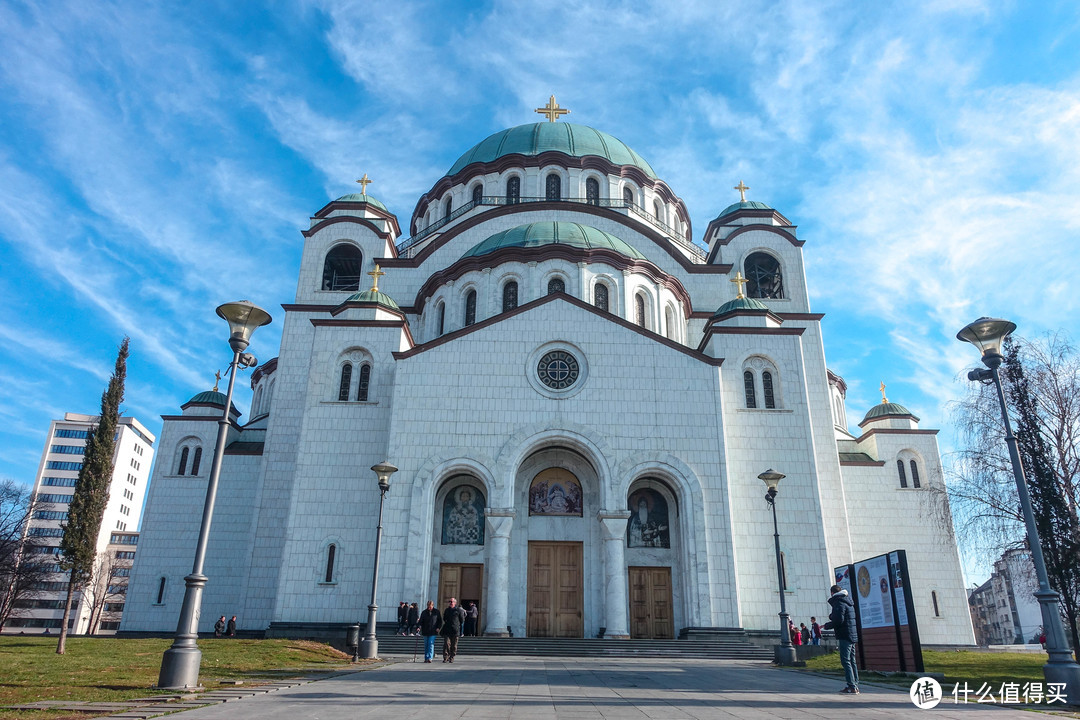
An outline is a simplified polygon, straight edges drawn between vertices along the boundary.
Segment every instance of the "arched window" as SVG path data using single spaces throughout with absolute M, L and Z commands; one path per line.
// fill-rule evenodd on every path
M 189 447 L 182 447 L 181 454 L 177 474 L 180 475 L 184 475 L 186 471 L 189 455 Z
M 662 204 L 657 200 L 653 202 L 654 215 L 656 219 L 661 220 L 662 218 Z
M 194 476 L 198 476 L 200 467 L 202 454 L 202 447 L 195 447 L 191 467 L 190 474 Z
M 626 206 L 634 205 L 634 192 L 629 186 L 624 186 L 623 191 L 623 199 Z
M 476 309 L 477 299 L 475 290 L 471 290 L 466 294 L 465 303 L 465 317 L 464 326 L 470 326 L 476 322 Z
M 746 408 L 756 408 L 756 402 L 754 376 L 752 372 L 748 370 L 743 372 L 744 389 Z
M 515 309 L 518 305 L 518 286 L 516 281 L 509 281 L 503 286 L 502 301 L 502 311 L 504 312 Z
M 548 281 L 547 294 L 561 293 L 565 292 L 565 282 L 560 278 L 555 277 Z
M 900 482 L 900 488 L 907 488 L 908 486 L 906 474 L 904 461 L 902 459 L 898 459 L 897 462 L 898 471 Z
M 327 547 L 326 564 L 324 579 L 325 584 L 334 582 L 334 576 L 336 549 L 336 544 L 331 544 Z
M 910 466 L 912 479 L 912 483 L 914 488 L 919 488 L 921 487 L 917 464 L 913 458 L 910 462 Z
M 607 286 L 601 283 L 598 283 L 594 286 L 593 301 L 594 306 L 606 313 L 609 309 L 609 298 Z
M 674 319 L 674 315 L 670 306 L 665 308 L 665 335 L 670 339 L 675 339 Z
M 443 335 L 445 331 L 445 304 L 441 302 L 437 310 L 438 322 L 437 320 L 438 334 L 439 336 Z
M 558 174 L 552 173 L 547 176 L 546 181 L 546 200 L 561 200 L 561 179 Z
M 159 585 L 158 589 L 156 602 L 155 604 L 159 605 L 163 604 L 166 586 L 166 577 L 162 576 L 159 580 Z
M 478 184 L 473 187 L 472 192 L 472 201 L 474 205 L 478 205 L 482 202 L 483 192 L 483 188 L 482 184 Z
M 354 291 L 359 289 L 362 265 L 362 252 L 353 245 L 344 243 L 335 246 L 327 253 L 324 263 L 322 289 L 332 291 Z
M 745 261 L 745 275 L 748 281 L 746 294 L 751 298 L 779 299 L 783 297 L 782 275 L 779 261 L 771 255 L 763 252 L 758 252 L 750 255 Z
M 594 178 L 588 178 L 586 181 L 586 200 L 588 204 L 599 205 L 599 182 Z
M 448 197 L 444 203 L 443 214 L 443 219 L 448 219 L 452 213 L 453 203 L 452 198 Z
M 349 401 L 352 372 L 353 368 L 351 363 L 345 363 L 341 369 L 339 386 L 338 401 Z
M 644 297 L 640 294 L 636 294 L 634 299 L 635 305 L 635 323 L 641 327 L 646 327 L 645 302 Z
M 507 180 L 506 191 L 506 200 L 507 204 L 515 204 L 519 202 L 520 196 L 520 177 L 516 176 L 512 176 Z
M 772 373 L 768 371 L 763 371 L 762 376 L 763 385 L 764 403 L 766 409 L 775 409 L 776 406 L 773 385 Z
M 357 397 L 357 401 L 364 402 L 368 400 L 371 366 L 367 364 L 360 365 L 358 388 Z
M 262 414 L 261 411 L 262 399 L 265 387 L 261 386 L 256 389 L 252 403 L 252 416 L 256 417 Z

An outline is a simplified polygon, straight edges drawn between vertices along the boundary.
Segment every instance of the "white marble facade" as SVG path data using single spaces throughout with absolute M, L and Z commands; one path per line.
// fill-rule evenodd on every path
M 468 155 L 418 201 L 403 242 L 397 218 L 368 196 L 350 195 L 322 207 L 306 230 L 296 298 L 274 317 L 284 328 L 279 356 L 253 373 L 253 418 L 230 432 L 211 537 L 201 627 L 208 631 L 218 616 L 236 614 L 242 629 L 273 632 L 284 624 L 326 625 L 355 622 L 367 608 L 379 494 L 370 465 L 386 460 L 399 468 L 386 499 L 379 591 L 380 620 L 393 621 L 398 601 L 437 600 L 446 567 L 480 567 L 482 626 L 487 633 L 526 635 L 543 587 L 574 598 L 551 601 L 580 611 L 560 632 L 583 636 L 660 636 L 663 624 L 641 625 L 641 607 L 667 612 L 672 634 L 689 627 L 771 629 L 777 623 L 778 597 L 771 517 L 758 474 L 770 467 L 785 474 L 777 504 L 785 562 L 788 608 L 797 622 L 824 615 L 832 566 L 899 548 L 907 549 L 923 643 L 972 643 L 972 632 L 934 436 L 900 406 L 885 408 L 853 434 L 848 431 L 843 381 L 826 370 L 820 315 L 811 312 L 803 267 L 803 242 L 784 215 L 755 201 L 733 203 L 699 236 L 708 247 L 695 251 L 685 205 L 646 163 L 582 143 L 541 144 Z M 201 443 L 210 457 L 221 402 L 203 393 L 165 420 L 122 631 L 160 631 L 174 628 L 197 529 L 206 479 L 176 475 L 172 458 L 181 443 Z M 553 468 L 572 475 L 581 486 L 580 507 L 572 514 L 530 514 L 530 485 Z M 782 291 L 736 302 L 735 274 L 751 275 L 753 256 L 764 253 L 780 267 Z M 628 499 L 643 488 L 666 504 L 663 541 L 627 541 L 627 530 L 648 512 Z M 567 387 L 549 387 L 537 373 L 541 360 L 553 352 L 576 363 L 576 375 Z M 536 549 L 547 542 L 571 549 L 560 580 L 543 580 Z M 445 543 L 444 526 L 464 484 L 473 507 L 455 510 L 453 537 L 479 538 L 473 513 L 483 514 L 482 543 Z M 344 247 L 361 282 L 328 283 L 329 260 Z M 921 487 L 899 487 L 896 460 L 918 461 Z M 589 242 L 558 240 L 572 225 L 588 228 Z M 506 230 L 506 242 L 487 253 L 473 252 L 477 245 Z M 376 294 L 367 292 L 376 262 L 385 270 Z M 517 283 L 517 307 L 503 311 L 509 282 Z M 653 582 L 646 602 L 630 578 Z M 589 128 L 569 126 L 581 139 Z

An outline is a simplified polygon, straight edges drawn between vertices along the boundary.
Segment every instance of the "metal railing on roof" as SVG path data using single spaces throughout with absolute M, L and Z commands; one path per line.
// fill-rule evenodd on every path
M 703 262 L 707 259 L 705 250 L 682 236 L 679 232 L 633 202 L 622 199 L 604 198 L 561 198 L 554 200 L 544 197 L 529 197 L 509 198 L 502 196 L 483 196 L 478 200 L 473 200 L 454 210 L 448 215 L 433 222 L 414 235 L 401 241 L 396 245 L 399 257 L 413 257 L 423 241 L 465 214 L 480 206 L 497 206 L 523 204 L 541 202 L 555 202 L 592 205 L 607 208 L 624 209 L 662 231 L 671 241 L 691 254 L 691 258 L 697 262 Z

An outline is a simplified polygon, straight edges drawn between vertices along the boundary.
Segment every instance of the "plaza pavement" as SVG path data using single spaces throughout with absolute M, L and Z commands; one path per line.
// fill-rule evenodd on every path
M 180 720 L 363 720 L 432 719 L 589 720 L 605 718 L 653 718 L 665 720 L 738 718 L 742 720 L 821 718 L 830 719 L 947 718 L 1007 720 L 1039 718 L 1018 708 L 951 704 L 951 696 L 935 709 L 917 710 L 904 691 L 866 686 L 858 697 L 838 694 L 842 681 L 797 671 L 775 669 L 767 663 L 717 660 L 502 657 L 459 657 L 455 664 L 412 662 L 410 657 L 377 669 L 342 675 L 249 698 L 183 712 Z

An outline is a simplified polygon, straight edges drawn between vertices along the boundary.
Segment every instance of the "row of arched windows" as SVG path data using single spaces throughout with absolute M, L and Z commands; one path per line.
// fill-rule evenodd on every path
M 918 467 L 916 462 L 913 458 L 909 463 L 911 475 L 912 488 L 920 488 L 921 485 Z M 897 461 L 898 472 L 901 488 L 908 488 L 908 479 L 905 470 L 905 461 L 899 458 Z
M 743 376 L 744 385 L 745 407 L 749 409 L 755 409 L 761 407 L 765 409 L 776 409 L 777 405 L 773 374 L 770 370 L 761 371 L 761 404 L 759 405 L 755 373 L 749 369 L 744 371 Z
M 353 385 L 352 381 L 354 369 L 353 363 L 346 362 L 341 366 L 339 380 L 338 401 L 345 402 L 349 401 Z M 356 385 L 355 401 L 364 402 L 368 401 L 371 367 L 368 363 L 361 363 L 358 372 L 359 376 Z
M 200 470 L 202 455 L 202 448 L 198 445 L 185 445 L 181 447 L 178 461 L 176 475 L 186 475 L 197 476 Z

